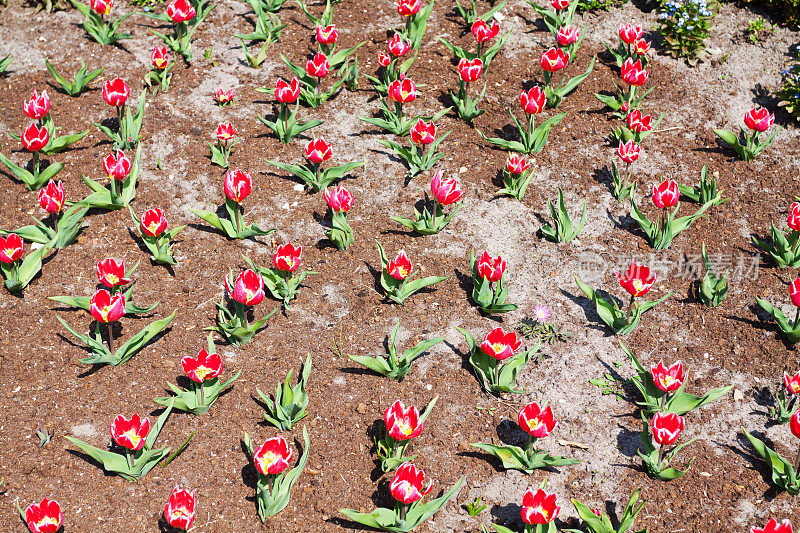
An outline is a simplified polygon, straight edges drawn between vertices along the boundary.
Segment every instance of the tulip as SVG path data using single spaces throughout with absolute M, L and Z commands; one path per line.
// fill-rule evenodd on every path
M 457 66 L 461 80 L 465 82 L 473 82 L 477 80 L 481 77 L 483 69 L 483 62 L 479 57 L 472 60 L 468 60 L 465 58 L 461 58 Z
M 383 67 L 389 67 L 390 64 L 392 60 L 391 56 L 387 53 L 381 50 L 378 54 L 378 63 Z
M 401 57 L 408 53 L 411 48 L 411 44 L 399 33 L 395 33 L 392 38 L 388 41 L 387 45 L 387 49 L 389 53 L 396 57 Z
M 155 46 L 151 54 L 151 61 L 154 68 L 158 70 L 162 70 L 166 68 L 169 61 L 169 57 L 166 46 Z
M 329 62 L 325 54 L 319 51 L 313 58 L 308 60 L 305 67 L 306 73 L 312 77 L 321 78 L 328 75 L 330 67 Z
M 253 306 L 262 302 L 264 298 L 263 280 L 261 275 L 250 269 L 246 269 L 239 274 L 234 283 L 233 288 L 230 287 L 228 278 L 225 279 L 225 287 L 231 297 L 237 302 L 247 306 Z
M 93 295 L 90 300 L 90 312 L 93 318 L 99 322 L 107 324 L 118 321 L 125 313 L 125 298 L 123 293 L 119 292 L 112 296 L 106 289 L 99 289 Z
M 767 109 L 755 107 L 746 113 L 744 120 L 746 126 L 753 131 L 760 133 L 765 131 L 774 123 L 775 117 L 774 113 L 769 113 Z
M 620 39 L 625 43 L 630 45 L 634 43 L 641 38 L 644 33 L 644 29 L 640 25 L 634 26 L 631 23 L 621 24 L 618 31 Z
M 411 139 L 415 144 L 426 145 L 431 144 L 435 139 L 437 129 L 433 121 L 427 124 L 420 118 L 410 130 Z
M 113 4 L 113 0 L 90 0 L 90 8 L 98 14 L 102 16 L 109 14 Z
M 615 273 L 622 288 L 630 294 L 632 298 L 645 295 L 656 281 L 657 277 L 655 273 L 651 273 L 651 270 L 646 266 L 637 264 L 635 260 L 629 265 L 624 277 L 619 273 Z
M 540 61 L 541 67 L 548 72 L 554 72 L 566 67 L 570 59 L 570 54 L 564 50 L 559 48 L 551 48 L 542 54 Z
M 158 208 L 152 208 L 143 214 L 140 221 L 143 233 L 151 237 L 157 238 L 165 231 L 168 225 L 167 221 L 162 210 Z
M 797 277 L 790 285 L 790 297 L 794 305 L 800 308 L 800 277 Z
M 681 432 L 684 428 L 684 418 L 674 413 L 667 413 L 657 412 L 651 420 L 650 424 L 654 440 L 661 446 L 667 446 L 673 444 L 678 438 Z
M 478 43 L 480 44 L 490 40 L 497 36 L 499 32 L 499 24 L 493 20 L 490 27 L 483 19 L 477 19 L 471 27 L 471 31 Z
M 180 489 L 176 484 L 164 508 L 163 515 L 168 524 L 172 527 L 187 530 L 191 527 L 195 519 L 195 508 L 196 502 L 195 495 L 195 491 L 190 492 L 184 489 Z
M 34 90 L 29 100 L 24 101 L 23 106 L 23 111 L 25 115 L 34 120 L 40 120 L 48 114 L 50 106 L 49 98 L 46 90 L 42 91 L 41 95 L 38 94 L 36 90 Z
M 223 364 L 218 353 L 208 354 L 207 349 L 202 349 L 196 357 L 186 356 L 181 359 L 182 368 L 188 377 L 193 381 L 200 383 L 215 378 L 221 374 L 223 368 Z
M 789 519 L 785 519 L 779 524 L 775 518 L 772 516 L 763 528 L 759 528 L 755 526 L 751 526 L 751 533 L 793 533 L 792 525 Z
M 235 96 L 234 88 L 231 88 L 226 91 L 220 87 L 215 91 L 214 96 L 215 100 L 221 105 L 226 105 L 232 102 Z
M 22 143 L 26 150 L 36 153 L 43 149 L 49 143 L 49 133 L 46 127 L 42 126 L 40 130 L 37 126 L 33 123 L 25 129 L 21 138 Z M 34 157 L 38 157 L 35 154 Z
M 791 376 L 786 372 L 784 372 L 784 384 L 787 390 L 791 394 L 800 394 L 800 372 L 796 373 L 795 375 Z
M 250 193 L 252 189 L 252 178 L 248 173 L 239 169 L 226 172 L 226 176 L 224 182 L 224 191 L 228 199 L 238 204 L 242 202 Z
M 481 255 L 476 264 L 476 270 L 481 277 L 495 283 L 502 279 L 506 266 L 506 261 L 499 254 L 496 258 L 492 258 L 486 250 Z
M 641 60 L 639 58 L 634 64 L 632 58 L 627 58 L 624 62 L 621 68 L 622 79 L 629 85 L 634 87 L 638 87 L 644 84 L 647 80 L 650 72 L 642 68 Z
M 322 137 L 309 141 L 304 150 L 304 155 L 310 162 L 317 165 L 331 158 L 332 156 L 332 149 L 330 144 Z
M 315 31 L 316 36 L 316 40 L 321 44 L 326 45 L 334 44 L 338 39 L 339 35 L 335 25 L 332 24 L 326 27 L 322 27 L 321 25 L 317 25 Z
M 787 223 L 790 228 L 795 231 L 800 231 L 800 203 L 794 201 L 789 208 L 789 213 Z
M 398 441 L 404 441 L 412 439 L 418 436 L 421 432 L 423 428 L 423 424 L 420 420 L 420 413 L 416 406 L 411 406 L 406 408 L 402 401 L 396 400 L 384 413 L 384 420 L 389 436 Z
M 188 0 L 172 0 L 168 5 L 166 11 L 169 18 L 176 24 L 188 21 L 195 17 L 196 13 L 195 9 Z
M 290 243 L 278 246 L 276 251 L 273 256 L 273 263 L 276 269 L 287 272 L 293 272 L 299 267 L 302 251 L 302 246 L 295 247 Z
M 387 273 L 393 278 L 402 281 L 408 277 L 412 271 L 413 265 L 404 250 L 400 250 L 396 258 L 388 261 L 387 266 Z
M 488 332 L 480 346 L 483 353 L 499 361 L 504 360 L 512 356 L 520 347 L 523 342 L 519 339 L 514 331 L 506 333 L 501 326 Z
M 132 167 L 132 161 L 126 156 L 122 150 L 117 150 L 116 153 L 111 153 L 103 159 L 103 167 L 106 174 L 112 181 L 123 181 L 131 171 Z
M 570 0 L 551 0 L 551 4 L 554 9 L 554 10 L 559 11 L 564 9 L 568 7 L 570 3 Z
M 63 183 L 62 181 L 55 182 L 51 179 L 45 187 L 41 188 L 38 192 L 38 197 L 39 205 L 50 214 L 61 212 L 65 199 L 65 195 Z
M 635 42 L 634 51 L 636 54 L 641 56 L 646 54 L 649 50 L 652 42 L 640 39 Z
M 299 82 L 297 78 L 293 77 L 290 83 L 287 82 L 280 78 L 277 80 L 275 90 L 275 96 L 278 101 L 283 104 L 290 104 L 296 101 L 300 93 Z
M 431 192 L 437 203 L 443 205 L 449 205 L 460 201 L 463 195 L 463 192 L 460 188 L 457 181 L 453 178 L 441 180 L 441 171 L 438 171 L 433 177 L 431 183 Z
M 412 463 L 407 461 L 400 466 L 390 484 L 390 491 L 393 497 L 398 501 L 406 505 L 411 504 L 417 501 L 424 495 L 430 492 L 432 488 L 432 480 L 424 489 L 425 477 L 424 470 L 416 468 Z
M 265 475 L 275 475 L 279 474 L 288 468 L 289 464 L 293 457 L 293 451 L 289 446 L 285 438 L 281 436 L 277 436 L 266 440 L 264 443 L 255 450 L 253 459 L 256 467 L 260 474 Z
M 629 108 L 629 103 L 627 102 L 623 102 L 620 109 L 623 112 L 628 112 Z
M 533 489 L 530 489 L 524 494 L 522 502 L 521 518 L 525 523 L 533 525 L 540 524 L 547 524 L 553 521 L 559 514 L 560 508 L 557 504 L 557 498 L 556 494 L 549 494 L 540 488 L 534 493 Z
M 675 362 L 668 368 L 664 366 L 662 358 L 657 365 L 653 365 L 650 369 L 653 381 L 656 387 L 661 390 L 668 393 L 678 390 L 682 385 L 686 377 L 680 360 Z
M 405 78 L 401 80 L 399 79 L 391 82 L 388 88 L 388 96 L 390 100 L 400 103 L 404 103 L 414 101 L 416 98 L 416 87 L 413 81 L 409 78 Z
M 640 154 L 640 148 L 633 139 L 632 139 L 625 143 L 620 140 L 617 152 L 617 154 L 625 163 L 630 164 L 636 161 Z
M 0 236 L 0 262 L 8 264 L 15 262 L 21 257 L 24 249 L 24 242 L 17 234 L 12 233 L 5 237 Z
M 553 417 L 551 406 L 541 409 L 538 403 L 532 402 L 523 407 L 518 416 L 518 423 L 522 429 L 534 439 L 542 438 L 547 436 L 558 426 L 558 422 Z
M 131 279 L 125 278 L 125 267 L 124 260 L 118 262 L 114 259 L 110 258 L 106 258 L 98 262 L 96 269 L 96 273 L 100 283 L 107 287 L 112 289 L 116 287 L 130 283 Z
M 565 47 L 575 43 L 580 38 L 581 32 L 578 28 L 573 27 L 569 26 L 563 26 L 558 30 L 557 35 L 557 42 L 561 47 Z
M 341 184 L 339 184 L 332 189 L 326 188 L 323 192 L 323 196 L 324 200 L 330 209 L 335 213 L 345 213 L 353 206 L 354 200 L 352 194 Z
M 229 121 L 228 123 L 220 123 L 217 128 L 215 134 L 218 139 L 222 141 L 226 142 L 235 136 L 237 132 L 236 128 Z
M 508 155 L 506 163 L 506 168 L 510 174 L 520 175 L 527 170 L 530 166 L 525 157 L 515 153 Z
M 415 15 L 421 8 L 421 0 L 398 0 L 397 7 L 398 13 L 402 16 L 407 17 Z
M 655 206 L 661 209 L 667 209 L 677 204 L 680 194 L 678 186 L 675 180 L 667 179 L 658 185 L 653 184 L 652 195 L 652 200 Z
M 132 451 L 140 450 L 145 444 L 145 440 L 150 430 L 150 421 L 146 417 L 142 420 L 138 413 L 134 413 L 130 419 L 128 419 L 122 415 L 118 415 L 112 422 L 110 428 L 113 440 L 120 446 Z
M 102 90 L 102 96 L 104 100 L 108 105 L 118 107 L 118 108 L 125 104 L 130 94 L 130 89 L 126 83 L 120 78 L 118 77 L 112 80 L 106 80 L 103 85 Z
M 520 103 L 524 111 L 529 115 L 534 115 L 540 113 L 544 108 L 546 101 L 545 92 L 541 90 L 537 85 L 527 92 L 523 90 L 519 97 Z
M 32 533 L 55 533 L 63 526 L 63 516 L 60 505 L 57 501 L 44 497 L 41 502 L 28 505 L 24 514 L 25 523 Z
M 627 115 L 626 120 L 628 128 L 635 133 L 640 133 L 652 130 L 651 120 L 653 116 L 649 115 L 643 115 L 639 109 L 634 109 Z

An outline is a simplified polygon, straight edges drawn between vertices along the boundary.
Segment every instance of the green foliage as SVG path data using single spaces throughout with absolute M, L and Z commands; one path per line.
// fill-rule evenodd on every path
M 795 56 L 793 62 L 786 67 L 782 72 L 782 87 L 777 91 L 777 95 L 780 99 L 780 105 L 784 107 L 794 118 L 800 120 L 800 47 L 795 52 Z
M 627 3 L 629 0 L 578 0 L 577 12 L 585 12 L 601 10 L 609 11 L 611 7 L 618 7 Z
M 383 376 L 402 381 L 411 369 L 413 362 L 424 354 L 428 350 L 436 344 L 443 341 L 443 337 L 423 341 L 401 353 L 397 351 L 396 339 L 400 324 L 399 319 L 388 340 L 388 353 L 372 356 L 368 355 L 364 356 L 351 355 L 347 356 L 355 362 L 362 365 Z
M 757 18 L 749 21 L 749 24 L 745 31 L 749 41 L 753 44 L 757 44 L 764 41 L 770 35 L 774 32 L 772 25 L 767 22 L 761 15 Z
M 664 36 L 664 47 L 672 55 L 677 58 L 683 58 L 692 66 L 705 59 L 705 41 L 709 35 L 709 30 L 719 7 L 715 0 L 662 0 L 659 32 Z
M 270 424 L 281 430 L 289 430 L 307 415 L 307 410 L 309 399 L 306 388 L 312 365 L 312 360 L 309 352 L 295 387 L 290 386 L 293 370 L 290 369 L 283 383 L 277 385 L 273 399 L 256 388 L 257 392 L 265 406 L 264 418 Z

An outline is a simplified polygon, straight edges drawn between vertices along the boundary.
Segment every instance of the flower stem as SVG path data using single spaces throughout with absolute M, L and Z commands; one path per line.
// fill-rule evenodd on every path
M 133 471 L 134 463 L 132 454 L 132 450 L 126 448 L 126 458 L 129 468 L 129 470 Z
M 34 152 L 33 153 L 33 170 L 34 178 L 37 182 L 39 177 L 40 162 L 40 158 L 39 153 L 40 152 L 36 151 Z
M 661 466 L 664 458 L 665 452 L 665 447 L 664 445 L 660 445 L 658 458 L 657 469 L 660 473 L 661 470 Z
M 205 405 L 204 394 L 204 380 L 200 385 L 200 405 L 203 406 Z
M 107 337 L 109 352 L 114 353 L 113 342 L 112 324 L 110 322 L 106 322 L 106 327 Z
M 237 232 L 240 233 L 242 230 L 242 219 L 241 206 L 237 204 L 237 205 L 235 213 L 235 223 Z
M 627 311 L 627 321 L 630 322 L 630 319 L 634 310 L 635 302 L 635 296 L 631 295 Z
M 800 467 L 800 449 L 798 449 L 798 452 L 794 462 L 794 469 L 796 473 Z

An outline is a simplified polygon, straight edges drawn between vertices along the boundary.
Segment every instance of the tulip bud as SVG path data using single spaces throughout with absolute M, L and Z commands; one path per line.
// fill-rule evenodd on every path
M 118 292 L 112 296 L 106 289 L 98 289 L 90 299 L 90 313 L 95 320 L 102 323 L 110 323 L 118 321 L 125 313 L 125 298 L 123 292 Z
M 792 301 L 795 306 L 800 307 L 800 276 L 790 283 L 790 297 Z
M 279 78 L 276 83 L 275 94 L 276 99 L 281 103 L 291 104 L 297 100 L 300 91 L 299 86 L 299 82 L 297 78 L 293 77 L 290 83 L 288 83 L 282 79 Z
M 140 221 L 142 232 L 151 237 L 158 238 L 166 229 L 168 224 L 166 219 L 162 210 L 158 208 L 152 208 L 143 214 Z
M 118 445 L 133 451 L 141 449 L 145 444 L 145 440 L 150 430 L 150 421 L 146 417 L 142 420 L 138 413 L 134 413 L 130 420 L 122 415 L 118 415 L 112 422 L 110 428 L 112 437 Z
M 635 162 L 638 158 L 640 154 L 640 147 L 631 139 L 627 143 L 623 143 L 620 139 L 617 154 L 624 162 L 629 164 Z
M 166 11 L 169 18 L 176 24 L 188 21 L 195 17 L 196 13 L 196 10 L 188 0 L 172 0 L 168 5 Z
M 680 194 L 677 183 L 674 180 L 668 179 L 657 185 L 653 184 L 652 195 L 652 200 L 655 206 L 662 209 L 667 209 L 677 204 Z
M 637 264 L 635 260 L 629 266 L 624 277 L 620 273 L 616 273 L 619 282 L 622 288 L 626 290 L 631 296 L 635 297 L 642 296 L 647 293 L 655 282 L 657 278 L 656 274 L 651 272 L 647 266 Z
M 339 35 L 335 25 L 332 24 L 326 27 L 322 27 L 321 25 L 317 25 L 315 31 L 317 43 L 318 41 L 320 44 L 327 45 L 334 44 L 338 39 Z
M 332 189 L 326 188 L 323 192 L 323 198 L 327 204 L 334 213 L 346 213 L 352 206 L 354 202 L 354 199 L 351 193 L 340 183 Z
M 433 143 L 436 135 L 437 129 L 433 121 L 427 124 L 420 118 L 410 130 L 410 134 L 412 142 L 423 145 L 427 145 Z
M 413 268 L 413 264 L 406 254 L 404 250 L 400 250 L 396 258 L 388 261 L 386 269 L 389 275 L 395 279 L 402 281 L 409 276 Z
M 633 133 L 640 133 L 652 130 L 651 122 L 652 116 L 650 115 L 643 115 L 639 109 L 633 109 L 626 117 L 627 126 Z
M 397 7 L 398 13 L 402 16 L 412 16 L 416 14 L 421 8 L 421 0 L 398 0 Z
M 654 383 L 657 388 L 665 392 L 674 392 L 681 387 L 686 377 L 680 360 L 676 362 L 668 368 L 664 366 L 662 358 L 657 365 L 651 366 L 651 375 Z
M 795 231 L 800 231 L 800 203 L 794 201 L 789 208 L 789 213 L 787 223 L 790 228 Z
M 790 419 L 790 429 L 792 433 L 795 437 L 800 438 L 800 411 L 796 411 Z
M 180 489 L 176 484 L 164 508 L 163 515 L 168 524 L 172 527 L 182 529 L 186 531 L 191 527 L 195 520 L 195 508 L 196 504 L 195 491 L 190 492 L 184 489 Z
M 634 51 L 636 54 L 641 56 L 646 54 L 649 50 L 652 42 L 640 39 L 636 41 L 634 47 Z
M 221 374 L 223 366 L 221 359 L 218 353 L 208 354 L 207 349 L 202 349 L 196 357 L 186 356 L 181 359 L 182 368 L 188 377 L 193 381 L 200 383 L 217 377 Z
M 55 533 L 61 529 L 63 524 L 63 516 L 60 505 L 57 501 L 44 497 L 40 503 L 31 504 L 25 509 L 24 518 L 26 525 L 32 533 Z
M 463 196 L 463 192 L 460 188 L 458 182 L 453 178 L 441 180 L 441 169 L 433 177 L 431 183 L 431 191 L 434 198 L 439 205 L 449 205 L 457 202 L 461 200 Z
M 416 87 L 413 81 L 409 78 L 405 78 L 401 80 L 398 79 L 391 82 L 388 88 L 388 96 L 390 100 L 401 103 L 411 102 L 416 99 Z
M 465 58 L 461 58 L 457 66 L 460 77 L 464 82 L 473 82 L 477 80 L 481 77 L 483 69 L 483 62 L 479 57 L 472 60 L 468 60 Z
M 392 59 L 390 55 L 384 51 L 380 51 L 378 54 L 378 63 L 383 67 L 387 67 L 391 64 Z
M 289 272 L 294 272 L 299 267 L 302 251 L 302 246 L 295 247 L 290 243 L 278 246 L 276 251 L 273 256 L 273 265 L 279 270 Z
M 258 471 L 263 475 L 275 475 L 279 474 L 288 468 L 289 464 L 293 457 L 293 451 L 289 446 L 285 438 L 281 436 L 277 436 L 269 439 L 255 450 L 253 460 Z
M 492 39 L 498 35 L 499 31 L 499 24 L 493 20 L 490 27 L 483 19 L 478 19 L 472 24 L 471 30 L 477 42 L 482 43 Z
M 228 123 L 220 123 L 217 128 L 215 134 L 217 138 L 221 141 L 227 141 L 234 137 L 237 132 L 236 128 L 229 121 Z
M 560 11 L 568 7 L 570 3 L 570 0 L 551 0 L 551 5 L 556 11 Z
M 478 273 L 482 278 L 487 279 L 491 282 L 496 283 L 502 279 L 506 266 L 506 261 L 499 254 L 496 258 L 492 258 L 487 251 L 484 251 L 476 263 L 476 269 Z
M 407 505 L 416 502 L 424 495 L 430 492 L 432 488 L 432 482 L 429 482 L 428 486 L 424 488 L 425 478 L 425 474 L 422 469 L 418 469 L 411 463 L 407 461 L 401 465 L 396 472 L 394 477 L 390 483 L 390 491 L 393 497 L 399 502 Z
M 392 38 L 388 41 L 387 45 L 387 49 L 389 53 L 396 57 L 401 57 L 408 53 L 411 48 L 411 44 L 405 40 L 401 33 L 395 33 Z M 388 62 L 387 65 L 383 65 L 388 67 Z
M 24 130 L 21 141 L 26 150 L 33 152 L 37 152 L 46 147 L 49 141 L 49 132 L 46 127 L 42 126 L 40 130 L 37 126 L 33 123 Z
M 650 425 L 654 440 L 660 445 L 664 446 L 673 444 L 678 438 L 681 432 L 684 428 L 684 418 L 674 413 L 667 413 L 657 412 L 651 420 Z
M 124 260 L 118 262 L 112 258 L 107 258 L 98 262 L 96 269 L 96 274 L 100 283 L 108 288 L 112 288 L 128 284 L 131 280 L 125 277 L 125 265 Z
M 0 262 L 8 264 L 15 262 L 21 257 L 24 250 L 24 242 L 16 233 L 12 233 L 5 237 L 0 236 Z
M 107 176 L 111 179 L 119 181 L 123 181 L 131 171 L 132 167 L 132 161 L 126 156 L 122 150 L 117 150 L 116 153 L 112 153 L 105 157 L 103 161 L 103 167 Z
M 551 48 L 541 55 L 540 62 L 541 67 L 546 71 L 553 72 L 563 69 L 569 63 L 570 53 L 560 48 Z
M 538 524 L 547 524 L 553 521 L 559 514 L 560 508 L 557 504 L 557 498 L 556 494 L 548 494 L 541 488 L 534 492 L 531 488 L 524 494 L 522 502 L 521 518 L 527 524 L 535 525 Z
M 524 156 L 522 156 L 516 153 L 511 153 L 507 158 L 506 164 L 506 168 L 510 174 L 520 175 L 528 169 L 530 165 Z
M 65 200 L 65 195 L 63 183 L 62 181 L 55 182 L 51 179 L 45 187 L 41 188 L 38 192 L 38 200 L 41 207 L 49 213 L 57 213 L 61 211 Z
M 514 355 L 517 350 L 521 347 L 522 341 L 518 339 L 516 333 L 513 331 L 506 333 L 500 326 L 490 331 L 485 337 L 480 347 L 483 353 L 499 361 L 504 360 Z
M 307 61 L 305 68 L 307 76 L 321 78 L 327 76 L 330 68 L 329 62 L 325 54 L 319 51 L 313 58 Z
M 576 42 L 580 38 L 581 32 L 579 29 L 571 26 L 564 26 L 560 28 L 557 34 L 557 41 L 560 46 L 565 47 L 570 45 Z
M 644 29 L 640 25 L 634 26 L 630 23 L 620 25 L 618 33 L 620 38 L 624 43 L 629 44 L 634 44 L 637 40 L 641 38 L 644 33 Z
M 423 424 L 420 420 L 420 413 L 416 406 L 411 406 L 407 409 L 402 401 L 396 400 L 384 413 L 384 420 L 388 434 L 392 438 L 397 441 L 404 441 L 412 439 L 418 436 L 421 432 L 423 428 Z
M 34 90 L 31 97 L 23 103 L 23 111 L 25 115 L 34 120 L 39 120 L 43 118 L 48 114 L 50 106 L 49 98 L 46 90 L 42 91 L 41 95 L 38 94 L 36 90 Z
M 330 144 L 322 137 L 309 141 L 304 150 L 304 155 L 312 164 L 319 164 L 326 161 L 332 157 L 332 149 Z
M 544 108 L 546 101 L 545 93 L 537 85 L 528 91 L 522 91 L 519 97 L 520 103 L 523 109 L 528 115 L 532 115 L 540 113 Z
M 155 46 L 151 54 L 151 61 L 154 68 L 158 70 L 162 70 L 166 68 L 169 61 L 169 57 L 166 46 Z
M 224 182 L 224 191 L 227 198 L 238 204 L 242 202 L 250 193 L 252 189 L 252 179 L 250 175 L 240 169 L 227 172 Z
M 764 132 L 774 123 L 775 117 L 774 113 L 769 113 L 767 109 L 755 107 L 746 113 L 744 120 L 746 126 L 750 129 L 757 132 Z
M 541 409 L 538 403 L 532 402 L 524 406 L 518 416 L 518 423 L 520 427 L 532 437 L 536 439 L 546 437 L 557 427 L 558 423 L 553 416 L 551 406 Z
M 263 277 L 250 269 L 246 269 L 239 274 L 234 283 L 233 287 L 230 287 L 228 277 L 225 278 L 225 287 L 231 297 L 236 301 L 244 305 L 249 306 L 257 305 L 263 301 L 265 294 L 263 288 Z
M 104 100 L 108 105 L 118 107 L 122 106 L 127 100 L 130 93 L 130 89 L 126 83 L 120 78 L 118 77 L 112 80 L 106 80 L 103 85 L 102 90 L 102 96 Z
M 639 58 L 634 64 L 632 58 L 627 58 L 624 62 L 621 68 L 621 75 L 623 80 L 629 85 L 638 87 L 644 84 L 647 80 L 650 72 L 642 68 L 641 60 Z

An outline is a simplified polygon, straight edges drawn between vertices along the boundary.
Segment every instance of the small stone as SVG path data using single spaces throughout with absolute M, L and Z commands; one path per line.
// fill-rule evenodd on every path
M 743 400 L 744 398 L 744 394 L 741 390 L 737 389 L 734 389 L 733 396 L 734 401 L 738 402 Z
M 293 188 L 294 191 L 299 192 L 303 192 L 304 188 L 304 185 L 300 184 L 295 184 Z
M 361 403 L 360 402 L 356 408 L 356 411 L 360 414 L 365 414 L 367 409 L 366 404 L 362 402 Z
M 463 166 L 459 168 L 459 174 L 463 174 L 467 172 L 468 170 L 468 168 Z

